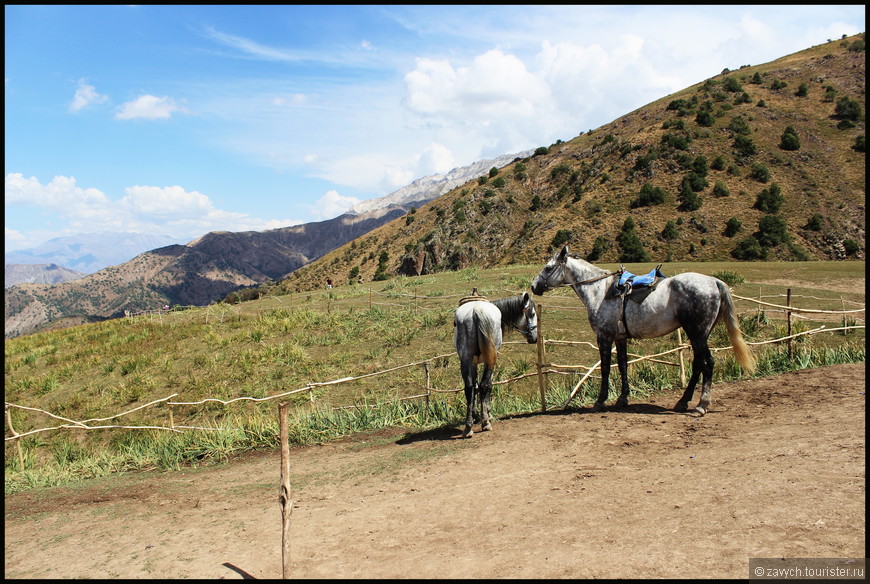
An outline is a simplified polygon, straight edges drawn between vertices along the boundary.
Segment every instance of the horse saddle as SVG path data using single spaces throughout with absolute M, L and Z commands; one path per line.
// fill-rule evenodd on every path
M 606 295 L 606 298 L 621 297 L 624 299 L 630 299 L 635 302 L 640 303 L 657 287 L 658 283 L 667 277 L 660 271 L 661 263 L 647 274 L 638 276 L 626 270 L 621 266 L 619 274 L 619 278 L 614 278 L 613 282 Z
M 612 284 L 605 294 L 605 298 L 621 297 L 621 308 L 618 326 L 618 333 L 622 338 L 631 338 L 625 319 L 625 307 L 626 299 L 630 299 L 637 303 L 641 303 L 656 287 L 660 281 L 667 277 L 660 271 L 661 263 L 647 274 L 638 276 L 628 271 L 620 265 L 619 278 L 614 278 Z
M 479 293 L 477 288 L 475 287 L 472 292 L 470 296 L 463 297 L 459 302 L 459 306 L 460 306 L 468 302 L 477 301 L 487 301 L 487 298 L 483 295 Z

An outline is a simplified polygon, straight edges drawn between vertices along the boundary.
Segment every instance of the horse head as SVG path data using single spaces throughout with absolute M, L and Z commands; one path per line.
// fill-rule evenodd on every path
M 533 344 L 537 343 L 538 337 L 538 324 L 535 305 L 533 300 L 527 291 L 522 293 L 522 312 L 525 318 L 526 324 L 525 329 L 520 329 L 529 344 Z
M 564 283 L 564 267 L 569 253 L 567 243 L 561 250 L 555 253 L 551 260 L 547 263 L 539 274 L 533 281 L 531 285 L 532 292 L 536 295 L 541 295 L 545 292 Z

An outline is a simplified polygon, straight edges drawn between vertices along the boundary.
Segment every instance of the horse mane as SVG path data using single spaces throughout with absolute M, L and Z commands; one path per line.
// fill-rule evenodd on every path
M 522 315 L 523 301 L 522 303 L 523 296 L 520 295 L 491 301 L 499 309 L 502 314 L 501 325 L 503 330 L 519 319 Z M 533 307 L 535 302 L 529 297 Z

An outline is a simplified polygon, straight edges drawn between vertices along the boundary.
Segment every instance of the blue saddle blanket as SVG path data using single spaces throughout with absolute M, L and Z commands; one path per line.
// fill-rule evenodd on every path
M 624 288 L 627 282 L 631 283 L 632 288 L 653 286 L 657 278 L 665 278 L 666 276 L 660 271 L 659 267 L 656 267 L 647 274 L 638 276 L 626 270 L 621 275 L 617 285 L 620 289 Z

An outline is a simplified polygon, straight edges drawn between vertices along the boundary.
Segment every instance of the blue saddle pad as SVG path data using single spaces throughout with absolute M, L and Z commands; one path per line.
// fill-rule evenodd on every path
M 665 278 L 666 276 L 656 267 L 647 274 L 639 276 L 637 276 L 628 271 L 624 271 L 621 276 L 618 283 L 618 288 L 624 288 L 626 282 L 630 282 L 633 288 L 649 286 L 652 286 L 656 279 L 657 278 Z

